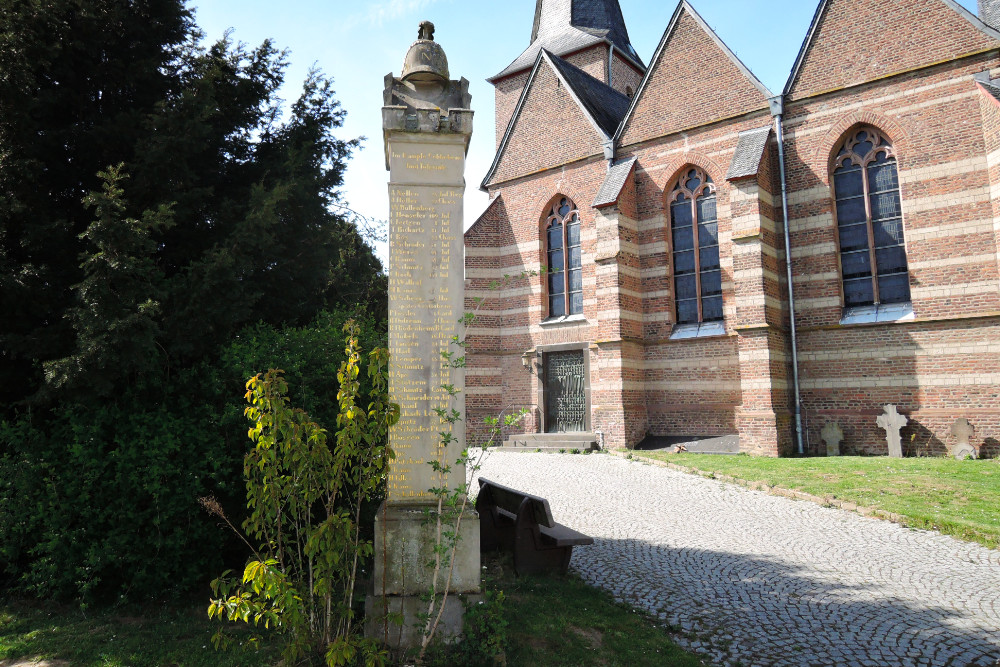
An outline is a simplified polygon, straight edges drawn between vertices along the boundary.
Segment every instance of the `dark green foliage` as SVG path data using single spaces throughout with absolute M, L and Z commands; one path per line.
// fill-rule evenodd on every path
M 224 38 L 205 47 L 184 0 L 0 0 L 0 576 L 42 596 L 153 596 L 197 585 L 224 565 L 227 538 L 195 503 L 198 496 L 213 495 L 239 515 L 246 427 L 239 398 L 248 377 L 276 366 L 287 368 L 295 402 L 322 419 L 334 417 L 344 315 L 319 315 L 324 310 L 354 309 L 370 344 L 385 320 L 386 280 L 379 263 L 351 221 L 335 213 L 345 164 L 357 142 L 335 137 L 344 117 L 328 77 L 311 71 L 298 100 L 286 111 L 276 95 L 284 80 L 286 55 L 268 41 L 254 49 Z
M 93 249 L 84 256 L 82 282 L 73 287 L 77 304 L 69 310 L 66 316 L 76 334 L 76 351 L 67 358 L 46 363 L 45 368 L 49 386 L 108 395 L 114 388 L 113 379 L 145 375 L 156 368 L 154 362 L 158 354 L 156 339 L 159 333 L 157 322 L 162 294 L 163 275 L 152 259 L 156 245 L 152 238 L 153 234 L 172 225 L 171 207 L 163 206 L 157 211 L 147 211 L 141 219 L 124 218 L 125 206 L 121 184 L 125 178 L 119 165 L 99 174 L 104 182 L 102 191 L 88 195 L 84 201 L 86 207 L 94 211 L 95 219 L 81 236 Z M 109 365 L 117 369 L 114 376 L 101 371 Z
M 197 497 L 214 495 L 238 523 L 245 493 L 242 477 L 243 458 L 249 448 L 243 396 L 245 379 L 277 363 L 287 366 L 293 400 L 336 422 L 337 406 L 337 370 L 344 357 L 342 329 L 348 313 L 321 313 L 310 326 L 278 328 L 261 323 L 244 329 L 212 359 L 176 373 L 158 386 L 134 386 L 115 399 L 99 405 L 65 403 L 42 419 L 24 412 L 18 419 L 0 423 L 0 581 L 7 575 L 18 587 L 43 597 L 81 597 L 108 600 L 123 596 L 149 598 L 202 588 L 223 566 L 241 566 L 247 553 L 198 506 Z M 361 340 L 371 344 L 384 336 L 371 319 L 363 320 Z
M 85 377 L 88 399 L 98 402 L 144 380 L 194 364 L 250 322 L 304 325 L 321 309 L 356 302 L 384 308 L 384 281 L 380 265 L 351 222 L 332 212 L 346 161 L 356 144 L 333 136 L 344 116 L 327 77 L 312 71 L 287 115 L 276 95 L 286 68 L 285 56 L 267 41 L 254 50 L 225 38 L 205 49 L 182 0 L 0 0 L 0 313 L 0 410 L 19 404 L 48 405 L 57 400 L 84 400 L 77 390 Z M 127 258 L 123 264 L 107 261 L 110 256 Z M 121 304 L 112 303 L 122 287 Z

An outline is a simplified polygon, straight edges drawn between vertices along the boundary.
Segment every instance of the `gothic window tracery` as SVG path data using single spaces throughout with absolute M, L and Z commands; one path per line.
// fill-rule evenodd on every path
M 845 308 L 872 305 L 910 302 L 910 295 L 907 260 L 904 241 L 896 155 L 891 142 L 875 127 L 862 127 L 852 133 L 841 146 L 836 158 L 832 172 L 844 301 Z
M 546 220 L 545 227 L 548 272 L 547 276 L 549 317 L 558 317 L 583 313 L 582 268 L 579 213 L 575 205 L 569 198 L 560 197 L 552 207 Z
M 676 183 L 669 198 L 670 229 L 671 233 L 676 319 L 677 324 L 689 324 L 723 320 L 723 312 L 716 198 L 716 189 L 710 177 L 702 170 L 692 167 L 685 170 Z

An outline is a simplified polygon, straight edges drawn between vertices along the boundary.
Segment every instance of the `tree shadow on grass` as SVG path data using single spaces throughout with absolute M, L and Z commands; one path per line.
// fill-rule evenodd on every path
M 38 660 L 45 660 L 53 667 L 70 664 L 75 667 L 143 665 L 199 667 L 247 667 L 272 665 L 277 661 L 278 653 L 274 646 L 266 643 L 259 648 L 250 641 L 251 633 L 245 628 L 230 624 L 225 629 L 234 637 L 234 644 L 228 651 L 216 651 L 210 639 L 219 626 L 208 619 L 205 610 L 208 604 L 174 609 L 131 607 L 115 610 L 82 610 L 78 607 L 30 600 L 0 604 L 0 665 L 11 667 L 20 663 L 33 664 Z

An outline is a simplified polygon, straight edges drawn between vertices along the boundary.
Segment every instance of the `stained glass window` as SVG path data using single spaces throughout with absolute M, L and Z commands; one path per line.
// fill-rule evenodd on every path
M 902 226 L 901 203 L 896 160 L 891 142 L 878 130 L 871 127 L 862 127 L 851 135 L 840 148 L 833 170 L 833 184 L 845 307 L 910 302 L 908 271 Z
M 722 281 L 719 251 L 715 188 L 710 177 L 699 169 L 689 168 L 678 180 L 671 194 L 669 203 L 676 315 L 678 324 L 718 321 L 723 320 Z
M 582 263 L 579 214 L 574 203 L 567 198 L 561 198 L 553 205 L 546 222 L 547 272 L 549 308 L 549 317 L 556 317 L 574 314 L 581 314 L 583 310 Z

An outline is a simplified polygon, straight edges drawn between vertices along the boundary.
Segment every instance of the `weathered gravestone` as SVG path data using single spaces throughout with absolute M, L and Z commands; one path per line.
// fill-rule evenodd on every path
M 958 460 L 964 460 L 967 458 L 977 459 L 977 452 L 974 446 L 970 444 L 970 439 L 974 434 L 975 430 L 966 418 L 959 418 L 953 425 L 951 429 L 951 434 L 955 437 L 957 441 L 956 445 L 952 448 L 952 455 Z
M 389 171 L 390 227 L 389 312 L 390 394 L 400 406 L 400 419 L 389 435 L 395 458 L 390 467 L 387 497 L 376 518 L 374 593 L 368 600 L 368 634 L 401 649 L 420 645 L 422 618 L 430 610 L 426 597 L 433 589 L 442 594 L 450 574 L 450 593 L 437 635 L 446 636 L 460 633 L 464 601 L 480 592 L 479 517 L 470 509 L 462 518 L 452 572 L 445 562 L 436 578 L 432 563 L 439 537 L 435 523 L 427 515 L 438 507 L 432 488 L 456 488 L 465 483 L 466 468 L 455 463 L 465 446 L 463 422 L 444 425 L 437 411 L 457 409 L 464 418 L 464 397 L 451 397 L 442 385 L 464 390 L 464 371 L 449 364 L 440 353 L 462 351 L 453 344 L 464 309 L 463 207 L 465 159 L 473 127 L 467 80 L 450 81 L 446 53 L 433 39 L 433 24 L 422 22 L 418 38 L 406 55 L 401 78 L 386 75 L 382 113 L 387 167 Z M 379 619 L 386 606 L 390 614 L 402 614 L 403 627 Z M 449 475 L 434 470 L 433 462 L 452 467 Z M 455 438 L 446 446 L 440 434 L 449 432 Z
M 897 458 L 903 458 L 900 429 L 908 423 L 908 417 L 898 414 L 896 405 L 889 404 L 884 407 L 884 413 L 877 418 L 877 425 L 885 430 L 889 456 Z
M 840 426 L 835 422 L 829 422 L 823 428 L 821 432 L 821 437 L 826 445 L 826 456 L 840 456 L 840 444 L 844 439 L 844 435 Z

